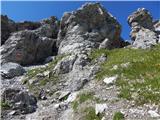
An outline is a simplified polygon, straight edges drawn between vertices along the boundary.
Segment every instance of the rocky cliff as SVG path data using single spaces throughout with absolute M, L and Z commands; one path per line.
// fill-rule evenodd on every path
M 122 39 L 121 34 L 122 27 L 115 17 L 110 13 L 99 3 L 87 3 L 75 11 L 64 13 L 64 14 L 60 21 L 55 17 L 51 17 L 38 22 L 32 22 L 28 21 L 17 23 L 11 20 L 6 16 L 1 16 L 2 20 L 2 33 L 1 38 L 2 42 L 1 51 L 1 65 L 2 89 L 1 97 L 2 119 L 7 120 L 79 120 L 113 120 L 126 119 L 130 120 L 135 119 L 149 120 L 153 118 L 157 119 L 160 118 L 159 103 L 160 96 L 159 95 L 159 80 L 160 74 L 159 61 L 160 57 L 159 52 L 160 48 L 158 44 L 160 37 L 159 20 L 154 21 L 150 13 L 145 8 L 140 8 L 128 17 L 128 24 L 132 27 L 131 35 L 132 45 Z

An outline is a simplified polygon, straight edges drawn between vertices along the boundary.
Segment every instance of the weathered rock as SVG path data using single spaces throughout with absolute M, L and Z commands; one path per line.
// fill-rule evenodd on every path
M 10 35 L 10 33 L 16 31 L 16 25 L 14 21 L 10 19 L 5 15 L 1 15 L 1 44 L 4 44 L 6 40 L 7 40 Z
M 149 12 L 144 8 L 139 8 L 137 11 L 132 13 L 128 18 L 128 22 L 131 27 L 132 30 L 130 34 L 131 38 L 133 42 L 132 46 L 135 48 L 140 48 L 144 49 L 149 48 L 158 43 L 158 36 L 156 32 L 155 31 L 153 19 Z
M 156 33 L 148 29 L 143 28 L 139 30 L 140 31 L 136 33 L 136 36 L 135 41 L 134 41 L 132 46 L 136 48 L 140 48 L 144 49 L 149 48 L 157 44 L 158 42 L 157 36 Z
M 16 63 L 14 63 L 8 62 L 10 63 L 6 63 L 1 66 L 1 74 L 3 78 L 14 78 L 12 77 L 23 75 L 25 73 L 25 69 L 20 65 Z
M 20 114 L 24 114 L 31 113 L 35 111 L 37 106 L 37 104 L 36 106 L 37 102 L 36 98 L 32 95 L 31 95 L 27 92 L 19 90 L 21 89 L 11 88 L 6 88 L 2 94 L 2 101 L 8 102 L 11 108 L 9 109 L 15 110 L 16 113 Z
M 121 27 L 120 25 L 114 17 L 109 13 L 98 3 L 90 3 L 86 4 L 76 11 L 71 13 L 65 13 L 63 17 L 62 18 L 60 26 L 60 31 L 58 35 L 58 41 L 57 45 L 59 46 L 59 54 L 68 53 L 81 53 L 81 51 L 87 50 L 87 51 L 91 49 L 92 48 L 98 48 L 100 44 L 100 43 L 104 41 L 104 39 L 108 38 L 109 45 L 108 49 L 109 48 L 121 47 L 121 43 L 120 38 Z
M 22 31 L 14 33 L 12 35 L 6 42 L 4 46 L 3 44 L 3 49 L 1 53 L 2 55 L 2 62 L 14 62 L 18 63 L 22 65 L 35 64 L 33 63 L 41 62 L 47 57 L 53 54 L 55 52 L 51 50 L 53 50 L 54 44 L 56 44 L 54 39 L 49 38 L 45 37 L 40 37 L 35 33 L 32 31 L 24 30 L 26 31 Z

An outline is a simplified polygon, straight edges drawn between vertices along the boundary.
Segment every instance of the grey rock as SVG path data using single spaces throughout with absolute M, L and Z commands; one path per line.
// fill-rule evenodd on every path
M 160 20 L 158 20 L 154 22 L 154 30 L 157 34 L 158 39 L 158 43 L 160 43 Z
M 107 60 L 107 56 L 104 54 L 103 53 L 100 57 L 95 60 L 97 63 L 101 63 L 106 61 Z
M 152 47 L 152 46 L 157 44 L 158 42 L 158 35 L 156 31 L 157 30 L 154 26 L 153 18 L 152 17 L 148 10 L 147 10 L 144 8 L 139 8 L 139 9 L 131 14 L 128 18 L 128 22 L 131 27 L 132 30 L 131 31 L 130 35 L 133 42 L 132 45 L 132 47 L 136 48 L 140 48 L 144 49 Z M 156 26 L 159 26 L 157 25 L 156 24 L 155 22 L 155 25 Z
M 31 113 L 35 111 L 37 107 L 37 102 L 36 98 L 32 95 L 25 91 L 21 91 L 20 89 L 12 88 L 7 88 L 3 91 L 2 96 L 2 101 L 8 102 L 9 103 L 11 108 L 9 109 L 14 110 L 16 110 L 14 111 L 18 114 L 24 114 Z
M 116 75 L 111 77 L 107 77 L 102 81 L 108 85 L 115 83 L 116 79 L 117 81 L 118 75 Z
M 63 74 L 67 73 L 71 71 L 73 67 L 73 65 L 76 59 L 76 56 L 75 55 L 71 55 L 71 56 L 64 57 L 61 61 L 58 62 L 54 69 L 54 71 L 58 74 Z
M 110 48 L 121 47 L 121 43 L 120 38 L 121 27 L 120 25 L 114 17 L 108 12 L 98 3 L 88 3 L 83 6 L 79 9 L 71 13 L 65 13 L 63 17 L 62 18 L 60 26 L 60 30 L 58 34 L 58 38 L 57 45 L 59 46 L 59 50 L 58 52 L 59 54 L 68 53 L 74 53 L 76 54 L 86 50 L 87 51 L 91 50 L 93 48 L 98 48 L 100 44 L 100 43 L 104 41 L 104 39 L 108 38 L 109 42 L 111 43 Z
M 151 110 L 149 110 L 148 113 L 148 115 L 149 113 L 151 117 L 154 118 L 160 118 L 160 114 L 157 113 L 157 111 Z
M 38 98 L 42 100 L 46 100 L 47 99 L 45 90 L 43 89 L 42 88 L 39 94 Z
M 33 31 L 25 30 L 26 31 L 22 31 L 14 33 L 12 35 L 5 43 L 2 47 L 3 49 L 1 53 L 2 55 L 2 62 L 15 62 L 20 64 L 23 65 L 35 64 L 35 63 L 44 61 L 45 58 L 53 54 L 55 52 L 51 50 L 53 50 L 54 44 L 56 44 L 54 39 L 49 38 L 45 37 L 40 37 L 35 33 Z
M 55 57 L 56 56 L 50 56 L 46 58 L 44 62 L 44 63 L 48 63 L 54 61 Z
M 131 27 L 137 26 L 141 26 L 147 29 L 152 29 L 153 27 L 153 19 L 151 15 L 147 9 L 143 8 L 138 8 L 137 11 L 133 12 L 128 18 L 128 22 Z
M 108 38 L 107 38 L 99 45 L 99 49 L 101 49 L 104 48 L 102 49 L 109 48 L 111 47 L 111 44 Z
M 15 77 L 16 76 L 20 76 L 24 74 L 26 72 L 24 68 L 20 65 L 16 63 L 8 62 L 10 63 L 6 63 L 1 66 L 1 74 L 3 78 L 10 78 L 8 79 Z
M 65 99 L 64 98 L 69 96 L 70 92 L 68 91 L 63 91 L 65 92 L 61 92 L 61 94 L 58 99 L 61 100 Z
M 143 29 L 145 28 L 142 29 L 138 32 L 137 32 L 135 41 L 134 41 L 132 46 L 135 48 L 140 48 L 144 49 L 149 48 L 157 44 L 158 42 L 157 36 L 156 33 L 148 29 Z
M 77 78 L 77 80 L 71 81 L 70 85 L 69 86 L 70 90 L 73 91 L 77 91 L 83 88 L 83 86 L 89 81 L 87 79 L 83 78 Z

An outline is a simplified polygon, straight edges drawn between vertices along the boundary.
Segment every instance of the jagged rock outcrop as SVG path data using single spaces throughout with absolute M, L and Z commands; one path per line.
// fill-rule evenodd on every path
M 78 53 L 82 51 L 89 50 L 92 48 L 98 48 L 100 44 L 101 43 L 106 39 L 108 39 L 107 43 L 106 48 L 110 49 L 112 48 L 121 47 L 122 40 L 121 42 L 120 39 L 121 27 L 120 25 L 116 19 L 108 12 L 98 3 L 89 3 L 84 5 L 79 9 L 71 13 L 65 13 L 62 18 L 60 26 L 60 31 L 58 35 L 58 43 L 57 43 L 59 47 L 59 54 L 68 53 Z
M 148 10 L 147 10 L 144 8 L 139 8 L 139 9 L 131 14 L 128 18 L 128 22 L 131 27 L 132 30 L 130 34 L 131 38 L 133 42 L 132 46 L 135 48 L 140 48 L 144 49 L 149 48 L 152 46 L 156 45 L 158 42 L 158 36 L 156 32 L 155 31 L 153 19 L 151 15 Z
M 45 37 L 41 37 L 36 34 L 35 32 L 26 30 L 24 31 L 16 32 L 12 34 L 9 39 L 5 42 L 5 44 L 2 49 L 2 62 L 14 62 L 18 63 L 22 65 L 35 64 L 33 63 L 41 62 L 47 57 L 51 55 L 52 55 L 52 50 L 55 43 L 55 40 L 50 38 Z
M 7 62 L 15 62 L 20 64 L 23 65 L 35 64 L 35 63 L 44 61 L 45 58 L 52 55 L 56 55 L 57 54 L 56 39 L 52 39 L 57 37 L 58 31 L 58 26 L 59 24 L 56 18 L 55 17 L 53 22 L 52 18 L 51 18 L 47 20 L 48 22 L 48 23 L 43 21 L 41 24 L 43 25 L 35 30 L 24 30 L 17 32 L 11 34 L 11 35 L 2 47 L 2 53 L 1 51 L 2 57 L 2 63 Z
M 7 40 L 10 35 L 10 33 L 16 31 L 16 24 L 13 20 L 9 19 L 6 15 L 1 15 L 1 44 L 5 44 L 3 43 Z

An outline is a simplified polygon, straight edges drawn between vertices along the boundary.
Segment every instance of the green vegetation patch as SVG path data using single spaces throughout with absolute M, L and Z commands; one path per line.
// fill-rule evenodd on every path
M 120 112 L 115 112 L 113 118 L 113 120 L 124 120 L 124 114 L 123 114 Z
M 95 101 L 96 103 L 100 103 L 101 101 L 99 98 L 95 97 L 93 92 L 82 92 L 84 93 L 80 93 L 77 97 L 76 100 L 72 102 L 72 107 L 75 111 L 78 110 L 78 106 L 83 103 L 89 100 Z
M 52 86 L 56 84 L 59 80 L 59 76 L 55 74 L 52 72 L 55 66 L 60 60 L 66 56 L 67 55 L 59 55 L 61 56 L 56 56 L 54 60 L 52 62 L 48 63 L 49 64 L 45 67 L 41 67 L 29 70 L 27 72 L 25 79 L 23 80 L 23 84 L 26 84 L 28 86 L 29 90 L 33 92 L 35 96 L 39 97 L 38 96 L 39 94 L 42 89 L 45 88 L 50 89 L 49 85 L 50 86 Z M 49 75 L 41 77 L 37 77 L 37 74 L 41 73 L 39 74 L 46 72 L 44 71 L 49 71 Z M 29 80 L 33 80 L 33 83 L 31 84 L 30 85 Z M 52 92 L 47 94 L 51 95 L 53 95 L 51 94 L 55 91 L 50 91 Z
M 150 49 L 145 50 L 141 49 L 121 48 L 122 49 L 105 50 L 103 49 L 99 50 L 97 49 L 92 51 L 90 57 L 93 60 L 100 56 L 100 55 L 105 54 L 107 55 L 107 60 L 103 63 L 101 65 L 101 70 L 97 73 L 96 78 L 98 80 L 102 80 L 106 77 L 117 75 L 119 76 L 117 82 L 116 80 L 116 85 L 120 87 L 120 92 L 119 97 L 125 98 L 129 100 L 135 100 L 137 104 L 152 103 L 159 104 L 160 94 L 160 45 L 158 45 Z M 122 64 L 126 64 L 130 63 L 127 67 L 123 67 Z M 114 64 L 115 66 L 116 64 L 117 68 L 118 69 L 113 69 Z
M 95 108 L 93 107 L 87 107 L 84 111 L 85 117 L 84 115 L 84 120 L 101 120 L 103 116 L 101 115 L 103 114 L 100 114 L 96 115 L 95 112 Z
M 2 110 L 6 110 L 10 108 L 11 107 L 9 103 L 4 101 L 1 101 L 0 103 Z

